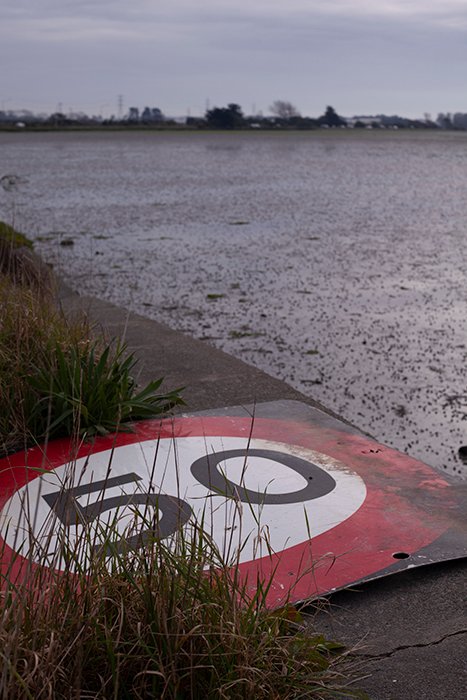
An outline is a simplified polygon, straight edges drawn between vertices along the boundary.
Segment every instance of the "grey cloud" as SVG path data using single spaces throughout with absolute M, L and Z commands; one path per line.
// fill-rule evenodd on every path
M 406 22 L 444 22 L 461 24 L 466 20 L 467 10 L 465 0 L 376 0 L 288 0 L 286 3 L 282 0 L 232 0 L 186 0 L 15 0 L 15 4 L 4 9 L 3 16 L 12 19 L 16 18 L 30 24 L 43 19 L 62 19 L 85 20 L 91 22 L 101 21 L 107 24 L 126 22 L 140 24 L 159 22 L 204 22 L 229 17 L 256 18 L 285 18 L 295 15 L 314 17 L 346 18 L 359 17 L 397 19 Z
M 181 112 L 191 103 L 200 111 L 207 95 L 214 101 L 263 102 L 263 106 L 282 96 L 295 102 L 304 113 L 315 113 L 338 95 L 344 111 L 373 109 L 405 112 L 418 102 L 420 111 L 455 109 L 465 81 L 462 74 L 466 56 L 467 2 L 420 0 L 287 0 L 201 0 L 17 0 L 6 10 L 0 10 L 0 63 L 9 67 L 0 77 L 0 96 L 34 102 L 66 100 L 85 107 L 88 102 L 112 99 L 121 91 L 136 105 L 156 94 L 155 103 L 171 112 Z

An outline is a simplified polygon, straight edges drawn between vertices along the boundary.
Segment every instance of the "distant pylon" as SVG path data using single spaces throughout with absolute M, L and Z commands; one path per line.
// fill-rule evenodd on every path
M 121 120 L 123 116 L 123 108 L 124 98 L 122 94 L 119 94 L 118 97 L 118 119 Z

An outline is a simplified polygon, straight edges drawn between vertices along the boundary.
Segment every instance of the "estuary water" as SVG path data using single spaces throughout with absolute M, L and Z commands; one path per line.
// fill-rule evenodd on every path
M 467 133 L 363 131 L 336 131 L 297 133 L 0 133 L 0 176 L 15 175 L 14 184 L 0 191 L 0 217 L 36 239 L 36 248 L 76 290 L 105 298 L 200 338 L 284 380 L 340 414 L 380 440 L 451 474 L 467 476 L 457 450 L 467 443 L 467 281 L 465 248 L 467 237 Z

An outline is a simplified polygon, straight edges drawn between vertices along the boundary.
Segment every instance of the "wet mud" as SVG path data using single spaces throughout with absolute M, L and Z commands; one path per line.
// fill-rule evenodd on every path
M 284 380 L 333 409 L 380 440 L 449 473 L 467 477 L 467 291 L 464 247 L 467 234 L 467 135 L 447 133 L 338 133 L 296 134 L 39 134 L 0 134 L 1 174 L 14 174 L 21 184 L 0 192 L 0 216 L 36 239 L 36 248 L 76 290 L 103 297 L 200 338 Z

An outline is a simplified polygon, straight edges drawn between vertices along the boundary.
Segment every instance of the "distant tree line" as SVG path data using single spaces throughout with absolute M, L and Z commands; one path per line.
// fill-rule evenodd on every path
M 209 128 L 222 129 L 286 127 L 291 128 L 314 128 L 322 125 L 333 126 L 341 126 L 347 123 L 338 115 L 332 107 L 328 107 L 324 115 L 317 119 L 302 116 L 296 107 L 290 102 L 278 100 L 271 105 L 270 110 L 274 116 L 265 118 L 261 115 L 245 116 L 240 106 L 235 103 L 230 103 L 225 107 L 216 107 L 206 111 L 204 119 L 193 120 L 199 127 L 204 125 Z
M 328 106 L 324 114 L 319 118 L 303 117 L 295 106 L 288 101 L 277 100 L 271 105 L 270 110 L 273 115 L 272 117 L 265 117 L 261 115 L 245 116 L 240 105 L 231 102 L 225 107 L 215 107 L 206 111 L 204 119 L 192 119 L 187 122 L 199 127 L 206 127 L 214 129 L 265 128 L 289 128 L 308 129 L 322 127 L 343 127 L 347 125 L 346 120 L 338 115 L 333 107 Z
M 176 120 L 166 117 L 160 108 L 146 106 L 142 109 L 132 106 L 125 115 L 106 118 L 99 115 L 89 116 L 83 112 L 70 112 L 66 114 L 60 111 L 50 114 L 42 113 L 38 114 L 27 110 L 0 110 L 0 127 L 17 127 L 34 126 L 50 128 L 60 128 L 77 126 L 86 127 L 104 127 L 108 126 L 127 127 L 156 127 L 176 125 L 199 129 L 205 128 L 226 130 L 245 129 L 288 129 L 351 128 L 369 129 L 388 128 L 401 128 L 467 130 L 467 113 L 439 113 L 436 119 L 432 120 L 429 114 L 425 114 L 423 119 L 410 119 L 396 115 L 357 116 L 350 118 L 344 118 L 331 106 L 327 106 L 323 114 L 316 118 L 302 115 L 295 105 L 285 100 L 275 100 L 269 108 L 271 116 L 260 114 L 246 115 L 239 104 L 231 102 L 224 107 L 216 107 L 207 110 L 203 117 L 189 117 L 184 120 Z
M 70 112 L 66 114 L 62 112 L 55 112 L 51 114 L 43 113 L 37 113 L 27 110 L 0 110 L 0 125 L 49 126 L 63 127 L 70 126 L 91 126 L 122 125 L 126 126 L 143 125 L 156 125 L 164 123 L 171 123 L 171 120 L 167 119 L 160 108 L 147 106 L 141 110 L 137 107 L 130 107 L 127 113 L 120 118 L 113 115 L 107 119 L 99 115 L 90 116 L 82 112 Z
M 130 107 L 128 114 L 125 120 L 133 124 L 156 124 L 164 122 L 165 118 L 162 112 L 159 108 L 152 108 L 146 107 L 140 112 L 139 107 Z
M 432 121 L 427 114 L 423 120 L 415 120 L 395 115 L 391 116 L 381 115 L 345 118 L 338 114 L 334 107 L 328 105 L 323 114 L 317 118 L 304 117 L 294 105 L 287 101 L 277 100 L 268 108 L 273 116 L 256 115 L 252 116 L 245 116 L 239 104 L 231 103 L 222 108 L 216 107 L 207 111 L 204 118 L 192 119 L 187 122 L 199 128 L 226 129 L 252 128 L 263 129 L 304 129 L 327 128 L 364 128 L 368 129 L 385 128 L 442 128 L 467 129 L 467 115 L 457 115 L 450 122 L 448 119 Z M 466 116 L 465 123 L 461 120 L 460 116 Z

